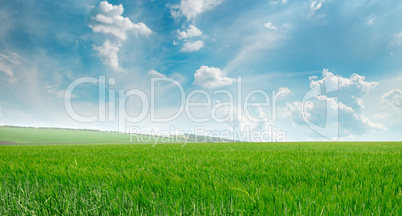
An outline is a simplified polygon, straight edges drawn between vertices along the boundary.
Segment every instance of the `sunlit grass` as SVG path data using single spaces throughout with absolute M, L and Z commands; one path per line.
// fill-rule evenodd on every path
M 158 214 L 181 215 L 219 215 L 223 214 L 300 215 L 402 215 L 401 194 L 402 143 L 296 143 L 274 144 L 189 144 L 185 146 L 170 144 L 152 146 L 148 145 L 84 145 L 42 146 L 0 146 L 0 215 L 45 214 L 55 215 L 66 214 L 70 215 L 85 214 L 140 214 L 153 215 Z

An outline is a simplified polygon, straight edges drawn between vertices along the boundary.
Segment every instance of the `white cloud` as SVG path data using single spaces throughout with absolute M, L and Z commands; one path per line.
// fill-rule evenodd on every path
M 116 71 L 122 71 L 119 65 L 119 60 L 118 53 L 121 46 L 121 42 L 127 39 L 127 33 L 131 32 L 137 35 L 149 36 L 152 32 L 144 23 L 140 22 L 135 24 L 127 17 L 122 16 L 124 9 L 122 4 L 116 5 L 109 4 L 107 1 L 103 1 L 97 6 L 92 9 L 91 14 L 88 20 L 88 25 L 93 31 L 113 36 L 116 42 L 114 44 L 108 39 L 104 42 L 102 46 L 93 48 L 97 51 L 101 61 L 106 65 L 110 67 Z
M 110 4 L 106 1 L 102 1 L 98 6 L 93 8 L 90 18 L 88 20 L 88 25 L 94 32 L 98 32 L 111 35 L 121 40 L 125 40 L 127 37 L 127 32 L 132 32 L 137 35 L 149 35 L 153 32 L 142 22 L 134 24 L 128 17 L 123 17 L 122 14 L 124 10 L 122 4 L 114 5 Z
M 18 54 L 10 52 L 6 54 L 2 53 L 0 53 L 0 72 L 2 72 L 6 74 L 9 77 L 8 82 L 11 83 L 15 83 L 17 82 L 17 78 L 15 76 L 14 71 L 14 67 L 20 65 L 20 58 L 21 58 Z
M 185 52 L 189 52 L 196 51 L 202 48 L 203 46 L 203 41 L 199 40 L 194 41 L 188 40 L 192 38 L 201 36 L 202 34 L 201 30 L 200 30 L 196 27 L 193 25 L 191 25 L 184 31 L 177 30 L 178 34 L 177 37 L 179 40 L 183 40 L 188 41 L 184 43 L 182 49 L 179 51 Z M 178 45 L 178 43 L 174 41 L 173 42 L 174 45 Z
M 198 40 L 194 42 L 186 42 L 183 46 L 183 48 L 179 51 L 184 52 L 191 52 L 196 51 L 202 48 L 203 46 L 203 41 L 199 40 Z
M 103 44 L 103 45 L 98 47 L 94 47 L 95 50 L 99 52 L 98 53 L 99 57 L 103 64 L 108 66 L 112 68 L 113 70 L 118 71 L 122 71 L 122 70 L 119 65 L 119 59 L 118 54 L 120 47 L 120 45 L 116 44 L 114 44 L 107 39 Z
M 175 5 L 171 6 L 171 13 L 174 18 L 177 18 L 181 16 L 184 16 L 189 20 L 195 19 L 196 17 L 206 11 L 208 11 L 214 9 L 215 7 L 223 2 L 223 0 L 181 0 L 181 2 L 179 5 Z
M 390 42 L 390 45 L 394 47 L 394 46 L 397 47 L 402 46 L 402 31 L 391 35 L 392 39 Z M 394 54 L 396 53 L 393 51 L 390 52 L 392 56 Z
M 396 35 L 396 39 L 398 39 L 398 40 L 402 38 L 402 32 L 401 32 L 397 34 Z
M 282 88 L 279 88 L 277 92 L 279 93 L 279 92 L 283 93 L 280 95 L 285 96 L 291 93 L 291 90 L 285 87 L 280 87 Z
M 321 1 L 316 2 L 318 1 L 313 1 L 310 5 L 310 9 L 312 12 L 313 13 L 318 10 L 322 7 L 322 2 L 323 4 L 324 0 L 319 0 Z
M 13 77 L 14 73 L 12 69 L 11 70 L 11 65 L 9 63 L 6 59 L 2 59 L 0 56 L 0 71 L 1 71 L 10 77 Z
M 363 76 L 356 74 L 355 73 L 350 76 L 350 78 L 345 78 L 341 76 L 335 76 L 331 71 L 330 73 L 328 69 L 323 69 L 322 74 L 323 78 L 320 80 L 315 80 L 319 77 L 313 76 L 309 77 L 310 81 L 310 87 L 312 87 L 316 85 L 323 85 L 324 83 L 327 85 L 339 85 L 339 88 L 350 88 L 354 91 L 357 91 L 361 93 L 366 93 L 366 92 L 374 89 L 379 83 L 374 81 L 373 82 L 369 82 L 365 81 L 365 76 Z M 325 82 L 328 81 L 330 82 Z
M 201 30 L 200 30 L 196 27 L 194 25 L 190 25 L 188 29 L 185 31 L 183 31 L 177 30 L 178 34 L 177 38 L 180 39 L 192 38 L 193 37 L 201 36 L 202 34 Z
M 370 18 L 367 22 L 368 25 L 370 25 L 374 24 L 374 22 L 376 19 L 376 17 L 372 18 Z
M 361 112 L 359 112 L 346 105 L 341 102 L 336 102 L 334 98 L 330 98 L 324 95 L 314 97 L 314 98 L 305 102 L 302 109 L 302 102 L 294 102 L 291 104 L 287 104 L 287 112 L 292 118 L 296 124 L 303 125 L 304 123 L 301 114 L 302 110 L 306 119 L 318 125 L 324 126 L 328 124 L 332 124 L 337 122 L 327 122 L 327 113 L 334 113 L 338 112 L 339 120 L 339 124 L 340 128 L 339 135 L 343 137 L 351 135 L 360 135 L 372 132 L 376 132 L 386 130 L 385 126 L 373 122 Z
M 359 111 L 363 109 L 363 104 L 361 100 L 361 96 L 374 89 L 380 83 L 374 81 L 372 82 L 367 82 L 365 77 L 357 74 L 352 74 L 349 78 L 345 78 L 341 76 L 336 76 L 327 69 L 323 69 L 322 74 L 322 79 L 317 81 L 317 77 L 313 76 L 309 78 L 310 80 L 310 87 L 312 88 L 317 85 L 323 86 L 324 85 L 330 89 L 339 89 L 339 94 L 341 94 L 343 102 L 354 109 Z
M 149 72 L 148 70 L 148 74 L 153 77 L 158 78 L 166 78 L 166 76 L 154 70 L 150 70 Z
M 317 85 L 319 85 L 328 89 L 338 89 L 337 95 L 340 97 L 338 102 L 332 97 L 328 97 L 326 92 L 325 92 L 306 101 L 302 105 L 302 102 L 296 101 L 286 106 L 286 115 L 292 119 L 295 124 L 300 125 L 304 125 L 305 123 L 302 117 L 302 111 L 305 118 L 314 124 L 323 126 L 329 124 L 338 123 L 336 122 L 326 122 L 330 119 L 336 119 L 339 124 L 339 135 L 343 137 L 354 135 L 360 135 L 372 132 L 376 132 L 386 130 L 384 125 L 372 122 L 364 113 L 364 106 L 361 97 L 368 91 L 372 90 L 379 83 L 365 81 L 365 77 L 354 73 L 350 78 L 346 78 L 339 76 L 333 76 L 335 75 L 324 68 L 322 79 L 317 80 L 317 77 L 310 77 L 310 87 L 312 88 Z M 331 113 L 338 114 L 338 116 L 333 116 L 327 119 L 327 113 Z
M 271 23 L 273 22 L 268 22 L 264 24 L 264 27 L 272 30 L 276 30 L 278 28 Z
M 388 102 L 389 103 L 393 105 L 398 108 L 402 109 L 402 91 L 399 89 L 394 89 L 382 95 L 382 98 Z
M 280 1 L 271 1 L 271 3 L 276 4 L 280 3 L 278 2 Z M 286 0 L 283 0 L 281 1 L 283 5 L 284 4 L 288 1 Z
M 230 85 L 233 83 L 233 79 L 228 77 L 225 77 L 222 71 L 218 68 L 205 66 L 201 66 L 200 69 L 198 69 L 194 75 L 194 84 L 199 85 L 203 87 L 210 88 L 220 87 Z
M 2 110 L 0 105 L 0 116 L 2 116 Z
M 265 107 L 260 104 L 256 103 L 252 107 L 248 107 L 247 113 L 236 108 L 236 106 L 228 106 L 223 104 L 219 101 L 215 101 L 215 105 L 214 106 L 218 107 L 215 114 L 219 119 L 223 119 L 233 116 L 233 119 L 229 121 L 225 121 L 224 124 L 226 128 L 233 132 L 236 130 L 238 130 L 244 134 L 247 134 L 247 131 L 251 133 L 256 132 L 267 132 L 271 130 L 269 127 L 274 126 L 274 122 L 270 121 L 268 116 L 266 112 L 264 112 Z M 275 137 L 253 137 L 249 135 L 244 137 L 240 140 L 244 141 L 261 142 L 272 141 Z

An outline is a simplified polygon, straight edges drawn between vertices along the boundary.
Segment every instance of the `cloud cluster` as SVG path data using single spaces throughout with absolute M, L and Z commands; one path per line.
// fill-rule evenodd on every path
M 213 88 L 225 86 L 230 85 L 233 83 L 233 79 L 225 76 L 225 74 L 218 68 L 205 66 L 201 66 L 200 69 L 198 69 L 194 75 L 194 84 L 199 85 L 203 87 L 209 88 Z
M 261 130 L 265 127 L 269 120 L 261 105 L 256 103 L 254 107 L 249 107 L 247 115 L 243 112 L 237 109 L 237 107 L 229 106 L 225 106 L 225 104 L 219 101 L 215 101 L 215 106 L 217 107 L 215 115 L 216 113 L 217 118 L 222 119 L 228 118 L 229 116 L 233 116 L 232 121 L 225 121 L 225 126 L 233 131 L 236 127 L 243 131 L 249 129 L 252 131 L 257 130 Z
M 191 52 L 196 51 L 202 48 L 204 44 L 202 40 L 193 40 L 191 39 L 199 37 L 202 35 L 202 31 L 193 25 L 191 25 L 184 31 L 180 31 L 178 28 L 177 33 L 177 39 L 186 41 L 183 45 L 182 49 L 179 51 L 184 52 Z M 177 41 L 173 43 L 176 45 L 178 45 Z
M 119 65 L 119 61 L 118 54 L 121 46 L 121 42 L 127 39 L 127 33 L 130 32 L 137 36 L 140 35 L 147 36 L 153 33 L 145 24 L 141 22 L 137 23 L 133 23 L 128 17 L 123 17 L 122 15 L 124 11 L 123 5 L 114 5 L 110 4 L 106 1 L 102 1 L 98 6 L 93 8 L 90 16 L 88 19 L 88 26 L 94 31 L 92 32 L 102 33 L 106 35 L 112 36 L 115 42 L 108 39 L 104 42 L 102 46 L 98 47 L 94 47 L 103 63 L 111 68 L 116 71 L 120 71 L 122 70 Z
M 179 51 L 184 52 L 191 52 L 196 51 L 202 48 L 203 46 L 203 41 L 199 40 L 192 42 L 187 42 L 183 44 L 183 48 Z
M 122 15 L 124 11 L 123 5 L 114 5 L 110 4 L 106 1 L 102 1 L 98 6 L 93 8 L 90 16 L 88 20 L 88 26 L 95 32 L 97 32 L 111 35 L 121 40 L 125 40 L 127 37 L 127 32 L 132 32 L 136 35 L 149 35 L 153 32 L 142 22 L 134 24 L 128 17 L 123 17 Z
M 321 80 L 316 77 L 310 77 L 310 86 L 313 90 L 316 85 L 320 87 L 316 89 L 337 89 L 336 95 L 339 96 L 338 101 L 334 97 L 330 97 L 331 92 L 323 92 L 302 103 L 298 101 L 286 104 L 286 116 L 290 117 L 296 125 L 304 125 L 306 120 L 307 120 L 323 127 L 327 124 L 339 123 L 339 135 L 343 137 L 351 135 L 358 135 L 385 130 L 385 126 L 372 122 L 364 113 L 364 105 L 361 97 L 367 92 L 375 88 L 379 84 L 376 82 L 369 82 L 365 81 L 365 77 L 354 73 L 350 78 L 345 78 L 340 76 L 336 76 L 324 68 Z M 332 113 L 339 116 L 328 116 L 327 113 Z M 337 121 L 339 122 L 331 122 L 331 119 Z
M 21 58 L 18 54 L 14 53 L 10 52 L 12 53 L 3 54 L 5 53 L 0 53 L 0 72 L 2 72 L 6 74 L 9 77 L 8 82 L 11 83 L 15 83 L 18 81 L 16 77 L 15 76 L 14 71 L 13 71 L 16 66 L 20 65 L 20 58 Z
M 389 103 L 400 109 L 402 109 L 402 91 L 399 89 L 394 89 L 382 95 L 382 98 Z
M 271 23 L 273 22 L 268 22 L 264 24 L 264 27 L 271 30 L 275 30 L 278 28 Z
M 215 7 L 223 2 L 223 0 L 181 0 L 180 4 L 176 5 L 171 5 L 170 7 L 172 16 L 176 19 L 183 16 L 187 17 L 187 21 L 193 21 L 199 15 L 206 11 L 214 9 Z M 201 40 L 192 40 L 190 38 L 199 37 L 203 34 L 198 28 L 193 25 L 189 25 L 188 29 L 184 31 L 177 30 L 178 34 L 177 38 L 180 40 L 185 40 L 182 49 L 179 50 L 182 52 L 191 52 L 196 51 L 200 49 L 204 46 L 204 42 Z M 179 45 L 175 40 L 172 44 Z
M 313 13 L 318 10 L 322 7 L 322 2 L 323 4 L 324 0 L 319 0 L 321 1 L 313 1 L 310 5 L 310 9 L 312 13 Z
M 345 78 L 341 76 L 336 76 L 327 69 L 323 69 L 322 74 L 322 79 L 319 79 L 315 76 L 309 77 L 310 81 L 310 88 L 313 88 L 315 86 L 324 86 L 328 89 L 339 89 L 339 95 L 341 98 L 342 102 L 346 104 L 355 110 L 363 111 L 364 106 L 362 101 L 360 97 L 373 89 L 380 84 L 374 81 L 369 83 L 364 76 L 356 74 L 352 74 L 349 78 Z
M 271 1 L 271 3 L 276 4 L 280 3 L 280 1 Z M 285 4 L 287 1 L 288 0 L 281 0 L 282 4 Z
M 399 32 L 399 33 L 395 35 L 395 36 L 398 41 L 402 39 L 402 32 Z
M 177 38 L 180 39 L 185 39 L 195 37 L 201 36 L 202 35 L 202 31 L 198 29 L 198 28 L 193 25 L 190 25 L 187 30 L 183 31 L 177 30 L 178 34 Z
M 185 16 L 188 20 L 192 20 L 196 18 L 199 15 L 206 11 L 211 10 L 224 1 L 222 0 L 181 0 L 180 4 L 171 6 L 171 13 L 174 18 L 179 18 L 177 17 Z
M 103 44 L 102 46 L 96 47 L 95 45 L 94 49 L 98 52 L 98 55 L 103 64 L 108 66 L 112 68 L 115 71 L 121 71 L 121 69 L 119 65 L 119 59 L 118 54 L 120 47 L 120 45 L 118 44 L 113 44 L 108 38 Z
M 225 120 L 224 123 L 225 128 L 229 129 L 229 131 L 234 132 L 237 130 L 241 132 L 244 135 L 241 137 L 231 137 L 237 139 L 244 141 L 261 142 L 274 141 L 281 137 L 286 139 L 286 134 L 282 131 L 278 133 L 267 135 L 268 134 L 263 135 L 264 133 L 268 133 L 273 130 L 277 130 L 276 122 L 271 119 L 271 115 L 269 107 L 265 105 L 257 103 L 254 103 L 253 106 L 247 108 L 247 110 L 240 110 L 235 106 L 228 106 L 225 102 L 215 101 L 214 106 L 219 107 L 215 110 L 215 114 L 218 119 Z M 281 88 L 284 90 L 285 88 Z

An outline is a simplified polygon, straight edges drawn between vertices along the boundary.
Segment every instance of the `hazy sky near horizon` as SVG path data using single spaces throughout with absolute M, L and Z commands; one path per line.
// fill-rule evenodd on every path
M 161 123 L 152 122 L 150 108 L 142 120 L 125 124 L 124 129 L 133 126 L 152 132 L 168 131 L 174 133 L 180 130 L 194 134 L 197 126 L 221 134 L 227 132 L 233 137 L 236 130 L 267 131 L 270 137 L 267 141 L 274 141 L 272 130 L 284 133 L 288 141 L 299 140 L 323 140 L 337 136 L 342 140 L 402 140 L 402 2 L 398 0 L 382 1 L 371 0 L 339 1 L 330 0 L 306 1 L 279 0 L 275 1 L 205 0 L 160 1 L 154 0 L 122 1 L 56 1 L 40 0 L 24 1 L 18 0 L 10 1 L 0 0 L 0 125 L 88 128 L 107 130 L 119 130 L 119 102 L 125 102 L 125 111 L 131 116 L 139 116 L 145 104 L 135 95 L 124 101 L 118 91 L 137 90 L 144 93 L 150 106 L 155 105 L 154 115 L 160 118 L 172 116 L 180 109 L 181 97 L 178 86 L 182 87 L 186 99 L 192 102 L 208 102 L 205 93 L 210 97 L 210 106 L 191 107 L 192 117 L 199 119 L 211 117 L 211 107 L 222 105 L 230 100 L 228 92 L 233 96 L 235 107 L 220 106 L 213 114 L 221 118 L 234 114 L 228 121 L 218 122 L 211 119 L 202 122 L 186 115 L 185 110 L 174 119 Z M 107 116 L 103 122 L 102 117 L 95 121 L 84 123 L 74 120 L 65 109 L 65 96 L 67 88 L 73 81 L 83 77 L 101 79 L 94 83 L 81 84 L 70 94 L 75 113 L 85 116 L 99 115 L 99 104 L 110 114 L 115 107 L 116 121 Z M 178 85 L 167 82 L 155 84 L 154 104 L 151 98 L 151 78 L 165 78 L 176 80 Z M 244 105 L 246 99 L 255 104 L 248 111 L 252 117 L 269 121 L 253 122 L 237 105 Z M 101 76 L 105 76 L 105 102 L 99 100 L 98 82 L 103 85 Z M 274 101 L 274 94 L 279 91 L 284 92 Z M 267 105 L 264 95 L 260 92 L 265 92 L 269 100 Z M 111 93 L 115 93 L 115 101 L 110 100 Z M 303 101 L 306 94 L 314 95 Z M 246 97 L 253 90 L 258 93 Z M 252 140 L 247 137 L 242 140 Z

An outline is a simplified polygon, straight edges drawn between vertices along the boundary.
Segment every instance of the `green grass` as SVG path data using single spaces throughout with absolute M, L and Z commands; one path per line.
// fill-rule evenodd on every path
M 212 144 L 189 144 L 184 147 L 175 144 L 151 145 L 58 145 L 36 146 L 0 146 L 0 215 L 100 215 L 257 215 L 402 215 L 401 194 L 402 142 L 392 142 L 390 143 L 318 143 L 250 144 L 244 143 Z
M 0 127 L 0 140 L 5 141 L 18 143 L 23 144 L 36 144 L 59 143 L 125 143 L 130 143 L 130 134 L 120 134 L 116 132 L 104 132 L 92 130 L 76 130 L 64 129 L 42 128 L 37 129 L 29 127 L 25 128 L 21 127 Z
M 229 141 L 227 140 L 223 140 L 219 138 L 190 135 L 170 137 L 171 138 L 150 135 L 138 134 L 130 134 L 126 133 L 124 134 L 116 132 L 109 132 L 93 130 L 62 129 L 58 128 L 44 128 L 20 127 L 0 126 L 0 141 L 11 142 L 21 144 L 83 144 L 88 143 L 92 144 L 113 143 L 147 143 L 151 144 L 160 143 L 175 143 L 196 142 L 216 142 Z

